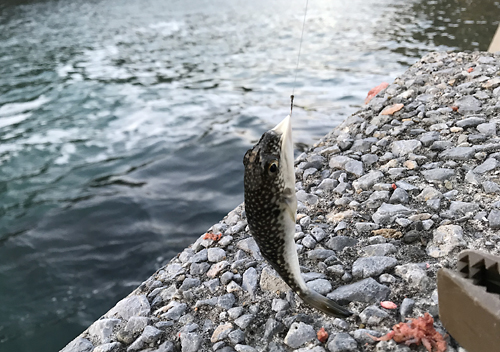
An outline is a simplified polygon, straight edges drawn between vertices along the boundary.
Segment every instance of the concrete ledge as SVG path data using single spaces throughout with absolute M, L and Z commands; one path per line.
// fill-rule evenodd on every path
M 416 317 L 428 312 L 435 318 L 437 329 L 445 333 L 439 320 L 436 275 L 438 268 L 455 268 L 457 252 L 465 248 L 480 249 L 498 255 L 500 251 L 500 139 L 497 132 L 500 90 L 500 57 L 486 53 L 433 53 L 424 57 L 374 98 L 361 110 L 351 116 L 296 160 L 297 194 L 299 201 L 296 240 L 303 273 L 310 286 L 334 299 L 347 303 L 355 315 L 345 320 L 329 317 L 304 305 L 288 288 L 262 258 L 247 229 L 243 205 L 238 206 L 208 232 L 223 235 L 212 239 L 203 236 L 153 275 L 67 346 L 63 351 L 147 351 L 152 352 L 239 351 L 375 351 L 409 351 L 404 345 L 398 346 L 392 341 L 376 342 L 366 335 L 380 336 L 406 317 Z M 381 308 L 380 303 L 383 299 L 397 303 L 397 309 Z M 329 334 L 320 341 L 317 336 L 322 327 Z M 457 345 L 452 338 L 448 351 L 456 351 Z

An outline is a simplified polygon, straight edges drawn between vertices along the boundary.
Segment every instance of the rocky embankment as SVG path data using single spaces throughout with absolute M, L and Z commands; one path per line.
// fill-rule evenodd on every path
M 364 108 L 347 119 L 296 161 L 297 193 L 299 204 L 295 238 L 305 280 L 315 290 L 346 305 L 355 315 L 346 319 L 332 318 L 308 307 L 290 290 L 263 259 L 247 228 L 243 205 L 236 208 L 207 232 L 214 236 L 204 235 L 143 283 L 66 347 L 63 352 L 90 351 L 195 352 L 199 351 L 240 352 L 265 351 L 426 351 L 423 347 L 398 345 L 392 341 L 376 342 L 365 333 L 381 336 L 407 317 L 416 317 L 428 312 L 434 317 L 436 330 L 444 332 L 438 317 L 436 273 L 439 268 L 456 268 L 456 254 L 465 248 L 480 249 L 495 254 L 500 254 L 500 139 L 498 135 L 500 84 L 500 56 L 484 53 L 433 53 L 425 57 L 371 100 Z M 384 309 L 379 303 L 387 299 L 397 304 L 397 309 Z M 330 335 L 325 342 L 318 341 L 317 332 L 322 328 Z M 461 350 L 453 339 L 448 338 L 451 352 Z

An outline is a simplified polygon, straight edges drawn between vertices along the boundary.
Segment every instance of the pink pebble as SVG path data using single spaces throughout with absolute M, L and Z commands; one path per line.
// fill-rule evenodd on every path
M 390 301 L 383 301 L 379 304 L 384 308 L 389 309 L 396 309 L 397 307 L 398 306 L 394 303 Z

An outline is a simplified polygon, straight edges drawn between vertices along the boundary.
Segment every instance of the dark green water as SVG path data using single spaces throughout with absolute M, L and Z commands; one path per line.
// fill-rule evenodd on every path
M 263 131 L 272 127 L 287 114 L 292 87 L 305 1 L 180 0 L 116 1 L 0 1 L 0 351 L 57 351 L 167 261 L 242 201 L 242 155 Z M 437 50 L 486 50 L 500 18 L 498 1 L 440 1 L 353 0 L 347 1 L 310 1 L 295 95 L 294 128 L 297 152 L 321 137 L 361 105 L 369 89 L 383 81 L 389 82 L 427 52 Z

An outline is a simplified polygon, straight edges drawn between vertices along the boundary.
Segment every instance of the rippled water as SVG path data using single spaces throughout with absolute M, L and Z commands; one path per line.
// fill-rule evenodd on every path
M 97 1 L 4 1 L 0 6 L 0 351 L 57 351 L 185 246 L 242 201 L 242 156 L 250 144 L 287 114 L 292 89 L 305 1 L 185 0 Z M 297 151 L 314 142 L 360 106 L 368 90 L 383 81 L 391 81 L 425 53 L 435 50 L 486 50 L 500 18 L 498 1 L 438 1 L 354 0 L 346 1 L 310 1 L 295 94 L 294 128 Z

